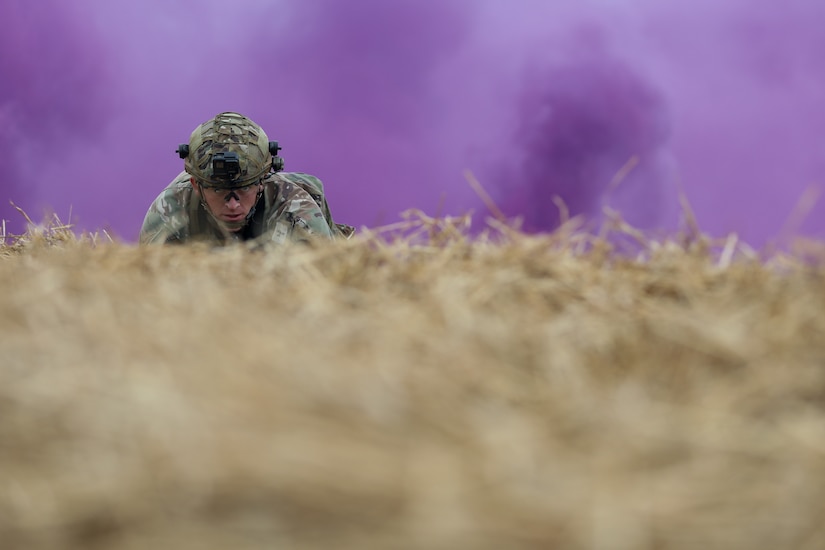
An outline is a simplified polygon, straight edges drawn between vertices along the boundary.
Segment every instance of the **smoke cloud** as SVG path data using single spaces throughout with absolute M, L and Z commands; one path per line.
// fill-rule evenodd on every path
M 38 175 L 39 167 L 60 164 L 61 153 L 81 141 L 94 143 L 99 132 L 105 127 L 111 106 L 102 92 L 109 78 L 101 44 L 92 36 L 84 35 L 82 15 L 60 2 L 32 3 L 21 0 L 12 0 L 4 5 L 4 30 L 0 35 L 0 142 L 5 161 L 0 177 L 0 218 L 10 220 L 21 218 L 10 205 L 10 200 L 26 210 L 48 202 L 48 191 L 66 186 L 66 181 L 43 181 Z M 77 196 L 82 193 L 82 183 L 78 182 Z
M 35 219 L 48 209 L 86 229 L 107 228 L 125 240 L 135 240 L 147 206 L 182 167 L 173 151 L 199 123 L 226 109 L 245 113 L 282 144 L 288 170 L 311 172 L 324 180 L 336 219 L 356 225 L 387 224 L 411 207 L 436 215 L 474 211 L 477 225 L 489 214 L 462 175 L 469 168 L 508 216 L 520 216 L 529 230 L 550 230 L 559 222 L 558 195 L 574 214 L 596 217 L 604 206 L 617 208 L 634 224 L 651 229 L 677 227 L 679 190 L 690 200 L 702 228 L 714 234 L 736 233 L 758 246 L 780 233 L 806 189 L 825 181 L 825 69 L 820 52 L 825 51 L 825 6 L 816 0 L 750 0 L 673 2 L 594 0 L 548 2 L 541 0 L 266 0 L 147 2 L 137 5 L 88 0 L 73 3 L 9 1 L 6 10 L 7 31 L 0 35 L 0 142 L 8 163 L 0 178 L 0 217 L 22 223 L 7 203 L 12 199 Z M 799 231 L 825 238 L 825 206 L 817 203 Z

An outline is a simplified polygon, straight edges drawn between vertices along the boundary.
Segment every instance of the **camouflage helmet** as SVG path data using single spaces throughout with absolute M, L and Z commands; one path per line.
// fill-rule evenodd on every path
M 261 127 L 241 114 L 233 112 L 224 112 L 198 126 L 192 133 L 188 145 L 181 145 L 178 150 L 179 155 L 185 159 L 185 171 L 206 186 L 240 187 L 254 183 L 271 170 L 273 162 L 272 150 L 273 144 L 277 153 L 277 142 L 269 142 L 267 135 Z

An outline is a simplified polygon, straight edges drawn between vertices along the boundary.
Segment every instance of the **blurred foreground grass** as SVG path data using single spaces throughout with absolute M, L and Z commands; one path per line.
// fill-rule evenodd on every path
M 0 481 L 0 546 L 5 549 L 272 548 L 432 549 L 565 548 L 570 549 L 825 548 L 825 256 L 815 241 L 791 252 L 758 253 L 731 237 L 716 242 L 691 228 L 669 239 L 653 240 L 614 220 L 600 235 L 585 234 L 571 221 L 553 235 L 526 235 L 498 223 L 471 239 L 465 219 L 430 219 L 420 213 L 401 226 L 329 245 L 260 251 L 195 247 L 140 248 L 52 223 L 0 243 Z

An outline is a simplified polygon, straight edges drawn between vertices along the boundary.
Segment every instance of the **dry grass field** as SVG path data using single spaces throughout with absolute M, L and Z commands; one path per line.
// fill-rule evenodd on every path
M 365 232 L 349 241 L 264 251 L 191 247 L 143 248 L 107 240 L 104 234 L 75 236 L 68 228 L 41 227 L 0 247 L 0 549 L 549 549 L 823 549 L 825 545 L 825 257 L 817 242 L 792 252 L 757 253 L 732 238 L 715 242 L 690 228 L 671 239 L 649 240 L 618 224 L 611 234 L 588 236 L 571 222 L 553 235 L 530 236 L 494 223 L 487 233 L 469 238 L 462 219 L 431 219 L 419 214 L 401 234 Z

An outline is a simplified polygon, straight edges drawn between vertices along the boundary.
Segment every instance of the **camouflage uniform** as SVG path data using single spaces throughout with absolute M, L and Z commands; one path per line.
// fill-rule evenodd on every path
M 333 222 L 320 179 L 307 174 L 281 171 L 284 160 L 275 155 L 280 148 L 277 142 L 271 142 L 262 128 L 239 113 L 224 112 L 198 126 L 192 133 L 188 144 L 182 144 L 178 149 L 179 156 L 184 159 L 185 170 L 178 175 L 154 201 L 146 215 L 140 233 L 141 244 L 184 242 L 194 240 L 207 240 L 223 243 L 240 240 L 281 243 L 287 240 L 304 241 L 314 238 L 350 237 L 355 228 Z M 235 192 L 243 194 L 256 191 L 255 203 L 242 221 L 221 221 L 214 216 L 203 197 L 205 192 L 227 192 L 226 201 Z
M 319 197 L 320 205 L 300 184 L 321 187 L 320 180 L 308 174 L 283 172 L 268 174 L 263 181 L 263 194 L 257 201 L 252 219 L 242 230 L 236 233 L 226 232 L 204 208 L 190 181 L 191 176 L 184 171 L 179 174 L 153 202 L 147 213 L 140 232 L 140 243 L 170 243 L 194 240 L 212 240 L 221 242 L 256 239 L 278 243 L 288 240 L 307 240 L 312 236 L 326 238 L 342 235 L 347 237 L 348 227 L 327 223 L 329 209 L 323 197 Z

